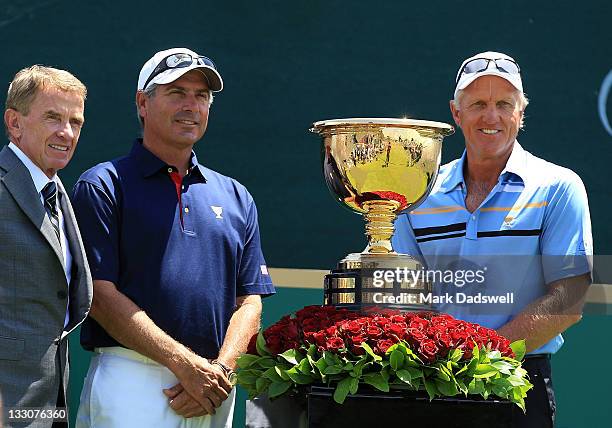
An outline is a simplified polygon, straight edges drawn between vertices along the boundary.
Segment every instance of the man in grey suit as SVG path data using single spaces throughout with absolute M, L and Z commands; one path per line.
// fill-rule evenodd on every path
M 4 408 L 3 420 L 6 426 L 51 427 L 55 416 L 61 416 L 66 410 L 68 378 L 68 348 L 66 336 L 84 320 L 91 305 L 92 285 L 80 235 L 69 199 L 56 172 L 66 166 L 74 153 L 84 121 L 83 113 L 86 88 L 79 80 L 67 71 L 41 66 L 33 66 L 19 71 L 9 86 L 4 117 L 6 131 L 11 143 L 0 151 L 0 387 Z

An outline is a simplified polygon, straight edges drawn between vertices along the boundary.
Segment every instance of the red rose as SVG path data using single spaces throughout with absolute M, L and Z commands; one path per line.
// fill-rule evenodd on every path
M 428 338 L 422 331 L 414 328 L 409 328 L 408 331 L 407 338 L 409 343 L 410 343 L 414 346 L 418 346 L 420 343 Z
M 463 353 L 462 360 L 468 360 L 472 358 L 473 354 L 473 352 L 474 344 L 469 342 L 465 342 L 456 347 L 464 352 Z
M 316 331 L 320 329 L 320 323 L 318 319 L 314 318 L 307 318 L 302 321 L 301 325 L 302 331 L 307 332 Z
M 338 332 L 338 331 L 336 326 L 331 326 L 326 329 L 325 330 L 326 335 L 329 336 L 337 336 Z
M 390 321 L 394 323 L 404 323 L 405 325 L 406 320 L 405 316 L 401 315 L 394 315 L 390 317 Z
M 268 349 L 271 353 L 276 354 L 282 353 L 285 349 L 283 349 L 281 337 L 276 335 L 272 335 L 266 338 L 266 345 Z
M 350 338 L 350 341 L 352 345 L 350 349 L 353 354 L 358 356 L 361 355 L 365 354 L 365 350 L 361 347 L 361 344 L 366 341 L 365 337 L 361 335 L 357 335 Z
M 382 335 L 383 331 L 380 327 L 374 325 L 370 325 L 370 326 L 366 328 L 366 333 L 368 337 L 373 338 L 378 338 Z
M 324 348 L 329 351 L 337 351 L 341 349 L 345 348 L 345 346 L 344 342 L 341 338 L 337 337 L 333 337 L 326 340 Z
M 387 318 L 379 316 L 377 316 L 372 319 L 372 321 L 373 323 L 382 328 L 383 328 L 390 323 L 390 320 Z
M 445 358 L 449 351 L 453 346 L 452 339 L 450 335 L 445 332 L 435 335 L 435 342 L 439 349 L 440 356 Z
M 283 337 L 288 340 L 297 340 L 299 337 L 299 332 L 296 320 L 290 320 L 290 321 L 283 330 Z
M 429 325 L 429 321 L 426 320 L 422 318 L 415 316 L 413 317 L 412 317 L 408 323 L 409 327 L 414 329 L 423 330 Z
M 433 362 L 436 358 L 437 354 L 439 350 L 434 341 L 430 339 L 424 339 L 420 344 L 418 351 L 419 355 L 427 362 Z
M 451 330 L 450 333 L 451 338 L 454 344 L 457 345 L 464 343 L 470 336 L 466 331 L 460 330 Z
M 391 323 L 387 325 L 385 329 L 387 334 L 392 335 L 398 338 L 398 339 L 402 339 L 406 336 L 406 332 L 407 328 L 406 324 L 404 322 L 398 323 L 400 322 L 396 323 Z
M 384 340 L 378 340 L 376 343 L 376 347 L 374 348 L 374 352 L 379 355 L 382 355 L 386 353 L 387 349 L 393 345 L 395 343 L 391 340 L 387 339 L 382 339 Z
M 361 332 L 362 328 L 362 324 L 361 324 L 356 320 L 352 320 L 342 324 L 342 329 L 352 334 L 358 334 Z
M 247 353 L 256 355 L 258 354 L 257 352 L 256 343 L 258 335 L 256 334 L 252 336 L 249 342 L 247 349 Z

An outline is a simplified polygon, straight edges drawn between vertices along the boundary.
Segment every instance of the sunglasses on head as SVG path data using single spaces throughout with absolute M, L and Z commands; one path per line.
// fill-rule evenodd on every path
M 467 62 L 462 68 L 456 79 L 456 84 L 458 83 L 462 75 L 467 74 L 474 74 L 486 70 L 492 61 L 499 72 L 513 74 L 520 74 L 520 69 L 517 63 L 511 59 L 501 58 L 497 59 L 477 58 Z
M 167 70 L 177 68 L 183 68 L 191 66 L 194 62 L 199 65 L 205 65 L 210 67 L 216 69 L 214 62 L 206 56 L 196 56 L 186 53 L 177 53 L 168 56 L 158 64 L 148 77 L 142 89 L 143 91 L 153 78 Z

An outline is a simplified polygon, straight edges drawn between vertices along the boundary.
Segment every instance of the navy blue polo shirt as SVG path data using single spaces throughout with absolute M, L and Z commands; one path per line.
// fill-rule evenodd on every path
M 202 166 L 192 154 L 191 167 L 179 186 L 171 176 L 176 169 L 162 161 L 142 146 L 142 140 L 137 140 L 127 156 L 99 164 L 82 174 L 75 186 L 72 201 L 83 239 L 93 279 L 113 282 L 119 290 L 137 304 L 165 332 L 200 355 L 209 358 L 217 357 L 234 310 L 237 296 L 256 294 L 269 295 L 275 292 L 261 251 L 256 206 L 246 188 L 234 180 Z M 81 328 L 81 343 L 85 349 L 120 345 L 89 316 Z

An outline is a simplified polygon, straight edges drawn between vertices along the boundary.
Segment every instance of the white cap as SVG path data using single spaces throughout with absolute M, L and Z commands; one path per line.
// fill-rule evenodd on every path
M 221 77 L 212 61 L 187 48 L 173 48 L 158 52 L 144 64 L 140 72 L 138 80 L 138 90 L 144 90 L 152 84 L 167 84 L 176 80 L 193 69 L 197 69 L 203 73 L 207 80 L 209 88 L 214 92 L 220 92 L 223 88 L 223 82 Z M 172 54 L 190 54 L 194 58 L 202 58 L 202 60 L 194 61 L 188 67 L 182 67 L 170 68 L 158 74 L 151 79 L 150 76 L 158 66 Z
M 476 59 L 507 59 L 515 63 L 517 62 L 511 57 L 502 53 L 489 51 L 487 52 L 480 53 L 464 60 L 458 71 L 456 78 L 458 81 L 454 93 L 454 98 L 456 99 L 458 91 L 464 89 L 475 80 L 480 77 L 488 75 L 492 75 L 500 77 L 506 80 L 514 86 L 518 91 L 523 92 L 523 88 L 520 73 L 511 73 L 503 72 L 498 69 L 493 61 L 489 62 L 486 69 L 479 72 L 468 74 L 462 72 L 465 65 L 469 62 Z

